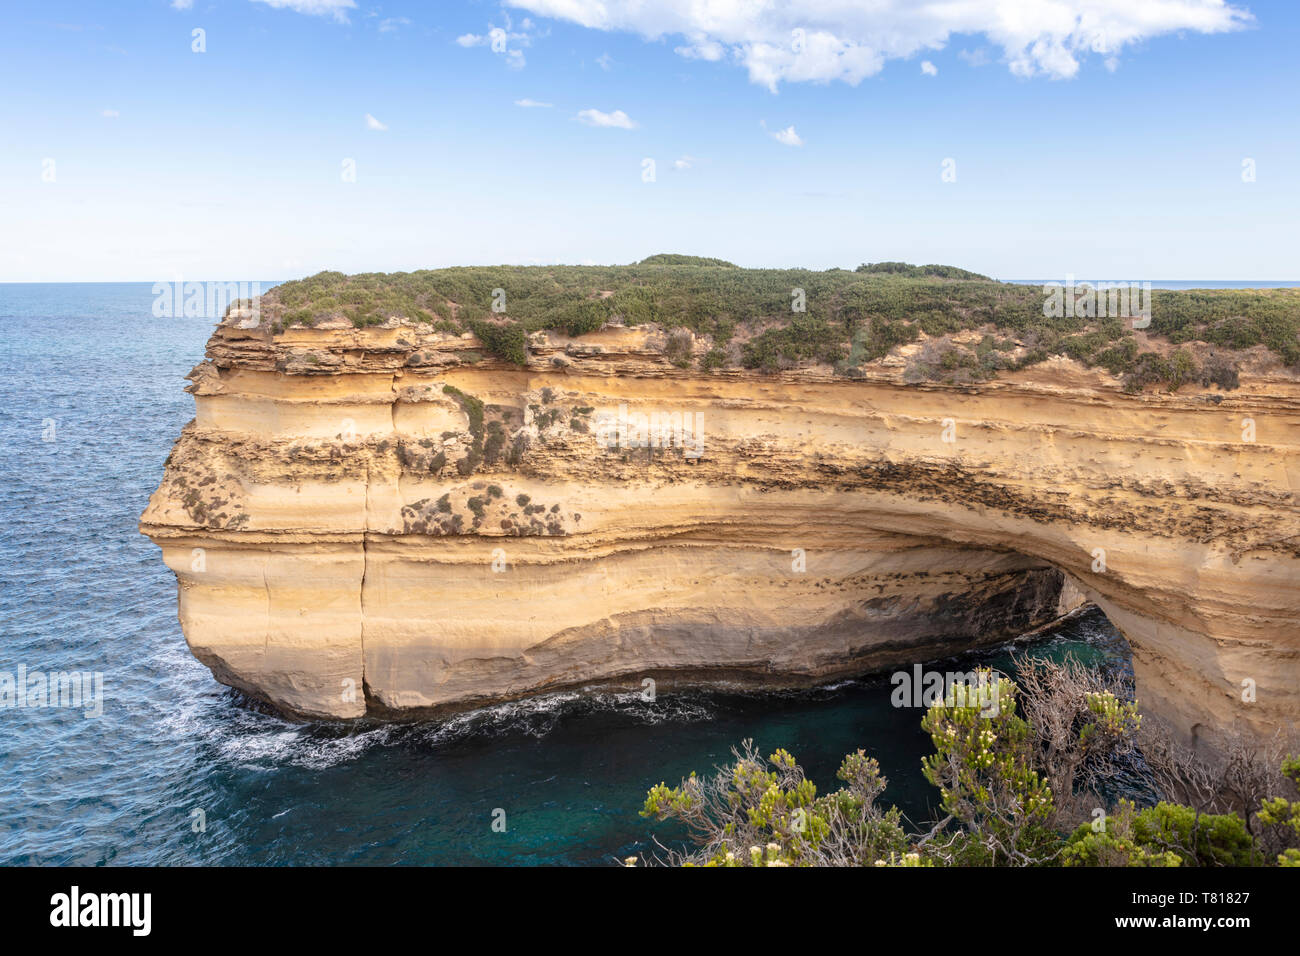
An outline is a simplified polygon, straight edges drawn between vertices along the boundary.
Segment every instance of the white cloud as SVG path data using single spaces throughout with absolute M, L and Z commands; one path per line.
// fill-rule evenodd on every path
M 102 117 L 113 119 L 119 118 L 120 114 L 118 110 L 112 109 L 105 109 L 100 112 Z
M 526 60 L 522 51 L 516 49 L 512 50 L 507 50 L 505 56 L 507 66 L 511 69 L 517 70 L 523 69 L 526 64 Z
M 775 91 L 781 82 L 845 82 L 853 85 L 881 70 L 887 61 L 944 48 L 954 34 L 980 34 L 1001 51 L 1010 71 L 1019 76 L 1073 77 L 1091 53 L 1113 61 L 1124 48 L 1151 38 L 1176 32 L 1217 33 L 1241 28 L 1254 19 L 1249 12 L 1224 0 L 1064 0 L 964 0 L 960 2 L 918 3 L 913 0 L 875 0 L 871 4 L 834 0 L 806 0 L 798 4 L 720 0 L 531 0 L 508 0 L 509 5 L 595 29 L 632 32 L 651 40 L 680 35 L 688 42 L 675 48 L 681 56 L 714 61 L 730 57 L 748 69 L 750 80 Z
M 328 16 L 341 23 L 348 23 L 347 10 L 357 9 L 355 0 L 252 0 L 252 2 L 264 3 L 275 9 L 287 9 L 307 15 Z
M 377 119 L 372 115 L 367 113 L 364 118 L 367 129 L 378 131 L 384 131 L 388 130 L 388 126 Z
M 920 63 L 921 72 L 925 75 L 932 76 L 938 76 L 938 69 L 931 61 L 925 60 Z
M 632 129 L 638 125 L 622 110 L 615 110 L 611 113 L 607 113 L 594 109 L 584 109 L 577 114 L 577 118 L 585 124 L 597 127 Z
M 788 126 L 783 130 L 776 130 L 775 132 L 767 128 L 767 120 L 759 120 L 758 125 L 763 127 L 763 131 L 782 146 L 803 146 L 803 140 L 798 133 L 794 130 L 794 126 Z
M 611 67 L 613 61 L 608 53 L 602 53 L 602 55 L 596 58 L 596 62 L 603 70 L 608 71 Z
M 674 168 L 678 170 L 683 170 L 691 168 L 694 158 L 688 155 L 679 158 L 674 161 Z
M 457 37 L 455 42 L 461 46 L 467 48 L 486 44 L 489 41 L 487 36 L 469 33 Z
M 800 134 L 796 133 L 793 126 L 788 126 L 783 130 L 776 130 L 776 134 L 769 130 L 766 132 L 773 139 L 782 146 L 803 146 L 803 141 L 800 137 Z
M 713 62 L 723 59 L 726 53 L 726 48 L 722 43 L 708 39 L 704 35 L 696 34 L 688 45 L 674 47 L 674 52 L 688 59 L 698 59 Z
M 525 98 L 514 101 L 516 106 L 527 108 L 551 108 L 554 104 L 547 102 L 536 101 L 528 98 Z
M 401 27 L 410 25 L 412 22 L 408 17 L 392 17 L 381 20 L 378 27 L 378 32 L 394 32 Z
M 183 11 L 191 9 L 193 4 L 193 0 L 172 0 L 171 7 L 176 10 Z

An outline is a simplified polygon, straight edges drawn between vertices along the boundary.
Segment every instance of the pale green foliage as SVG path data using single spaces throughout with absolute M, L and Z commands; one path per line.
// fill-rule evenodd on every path
M 925 373 L 943 381 L 984 380 L 1006 367 L 1025 367 L 1059 354 L 1124 375 L 1131 389 L 1162 382 L 1172 389 L 1188 381 L 1236 386 L 1236 352 L 1263 344 L 1291 366 L 1300 365 L 1300 295 L 1294 289 L 1156 291 L 1151 295 L 1152 324 L 1148 332 L 1178 343 L 1201 341 L 1217 345 L 1223 352 L 1199 371 L 1185 352 L 1168 361 L 1158 351 L 1141 351 L 1130 324 L 1118 318 L 1045 317 L 1042 288 L 997 282 L 955 267 L 881 262 L 858 270 L 746 269 L 715 259 L 664 253 L 626 266 L 463 267 L 402 273 L 345 275 L 329 271 L 279 285 L 267 293 L 262 302 L 277 329 L 298 322 L 310 325 L 332 318 L 348 318 L 359 328 L 404 318 L 449 335 L 471 330 L 493 356 L 519 365 L 528 363 L 528 334 L 550 329 L 572 336 L 591 333 L 612 320 L 630 326 L 654 322 L 665 329 L 685 327 L 712 340 L 708 368 L 728 360 L 724 348 L 737 330 L 748 333 L 737 356 L 745 367 L 772 371 L 807 363 L 837 364 L 842 374 L 860 373 L 858 362 L 873 360 L 922 334 L 946 340 L 945 359 Z M 1001 342 L 1023 342 L 1015 358 L 974 351 L 946 339 L 962 330 L 984 330 Z M 807 312 L 791 312 L 791 292 L 804 289 Z
M 1284 797 L 1279 796 L 1264 800 L 1257 815 L 1259 821 L 1266 825 L 1290 830 L 1296 838 L 1300 838 L 1300 801 L 1291 801 Z M 1283 775 L 1300 789 L 1300 757 L 1291 756 L 1284 760 L 1281 768 Z M 1290 867 L 1300 867 L 1300 848 L 1291 847 L 1284 850 L 1278 857 L 1278 865 Z
M 1081 731 L 1081 741 L 1086 748 L 1100 737 L 1130 737 L 1137 733 L 1141 724 L 1136 701 L 1126 702 L 1120 701 L 1113 692 L 1105 691 L 1097 693 L 1089 693 L 1086 697 L 1087 708 L 1095 717 L 1094 721 L 1085 725 Z
M 693 774 L 675 788 L 660 784 L 649 791 L 642 816 L 683 822 L 691 831 L 698 849 L 686 855 L 669 851 L 668 862 L 692 866 L 821 866 L 1049 865 L 1150 867 L 1263 865 L 1276 853 L 1279 866 L 1300 866 L 1300 848 L 1287 845 L 1300 839 L 1300 802 L 1281 797 L 1247 799 L 1251 819 L 1268 830 L 1251 830 L 1238 812 L 1215 813 L 1167 801 L 1139 810 L 1133 802 L 1121 799 L 1111 813 L 1067 832 L 1080 817 L 1056 813 L 1056 796 L 1044 768 L 1049 767 L 1065 788 L 1094 778 L 1080 770 L 1095 762 L 1098 770 L 1117 766 L 1111 758 L 1131 752 L 1141 720 L 1136 703 L 1081 677 L 1077 667 L 1054 665 L 1021 672 L 1034 694 L 1026 700 L 1040 727 L 1020 715 L 1018 684 L 985 670 L 971 683 L 951 686 L 942 702 L 931 705 L 921 721 L 936 750 L 922 762 L 925 777 L 939 789 L 944 817 L 927 834 L 905 832 L 898 809 L 881 810 L 875 803 L 886 787 L 877 762 L 860 750 L 845 757 L 837 776 L 846 786 L 821 796 L 790 753 L 779 749 L 764 761 L 746 740 L 734 761 L 705 781 Z M 1284 776 L 1300 786 L 1300 758 L 1289 757 L 1281 763 Z M 1234 770 L 1237 779 L 1246 780 L 1261 767 L 1275 767 L 1274 758 Z M 1100 800 L 1095 791 L 1076 794 Z
M 1154 848 L 1137 840 L 1134 835 L 1134 823 L 1137 812 L 1132 801 L 1121 800 L 1115 812 L 1103 820 L 1100 829 L 1091 824 L 1083 824 L 1075 831 L 1061 855 L 1061 862 L 1067 866 L 1178 867 L 1182 859 L 1173 851 Z
M 995 865 L 1040 863 L 1052 857 L 1057 840 L 1046 824 L 1054 808 L 1051 788 L 1032 766 L 1033 740 L 1029 724 L 1016 714 L 1016 686 L 1011 680 L 984 671 L 975 684 L 953 686 L 943 703 L 930 707 L 921 723 L 929 734 L 937 752 L 923 761 L 924 776 L 941 791 L 943 810 L 961 825 L 965 833 L 943 845 L 947 862 Z M 996 709 L 991 707 L 990 693 L 996 695 Z
M 673 862 L 685 865 L 743 866 L 866 865 L 904 853 L 908 849 L 898 809 L 880 810 L 874 803 L 886 785 L 876 761 L 860 751 L 846 756 L 837 774 L 846 786 L 820 797 L 814 783 L 806 778 L 792 754 L 780 749 L 763 762 L 749 741 L 744 742 L 733 764 L 719 769 L 713 778 L 704 781 L 693 774 L 676 788 L 660 784 L 650 790 L 641 815 L 661 820 L 678 819 L 693 831 L 699 850 L 685 856 L 670 854 Z

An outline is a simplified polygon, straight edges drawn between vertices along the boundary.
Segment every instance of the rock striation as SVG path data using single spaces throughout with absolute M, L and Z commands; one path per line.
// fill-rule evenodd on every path
M 740 369 L 684 370 L 666 358 L 667 335 L 653 326 L 609 327 L 573 339 L 550 331 L 530 334 L 525 368 L 483 356 L 477 339 L 400 319 L 361 329 L 343 321 L 273 331 L 236 309 L 219 324 L 191 377 L 197 417 L 182 431 L 140 524 L 179 579 L 179 617 L 192 652 L 222 681 L 293 715 L 314 718 L 421 715 L 575 686 L 719 682 L 788 686 L 932 659 L 1038 627 L 1084 601 L 1096 603 L 1131 642 L 1141 704 L 1198 742 L 1236 726 L 1262 732 L 1300 717 L 1300 388 L 1286 371 L 1245 373 L 1238 390 L 1127 394 L 1110 374 L 1060 357 L 977 385 L 905 384 L 897 356 L 852 379 L 821 366 L 768 374 Z

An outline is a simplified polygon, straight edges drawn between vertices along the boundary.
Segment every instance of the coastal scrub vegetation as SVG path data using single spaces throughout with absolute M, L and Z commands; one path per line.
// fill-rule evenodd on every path
M 974 681 L 956 684 L 926 710 L 921 723 L 935 749 L 923 762 L 924 777 L 939 790 L 941 818 L 913 827 L 898 809 L 879 805 L 887 784 L 876 761 L 860 750 L 845 757 L 837 773 L 840 788 L 822 794 L 790 753 L 780 749 L 765 759 L 749 740 L 732 750 L 734 761 L 706 778 L 693 773 L 674 788 L 661 783 L 649 790 L 641 816 L 683 824 L 694 849 L 668 850 L 649 862 L 689 866 L 1300 866 L 1300 758 L 1287 752 L 1296 742 L 1279 737 L 1265 747 L 1239 738 L 1213 763 L 1178 745 L 1166 730 L 1147 724 L 1122 683 L 1072 661 L 1057 662 L 1021 657 L 1017 682 L 984 670 Z M 1116 780 L 1124 780 L 1128 794 L 1109 795 Z
M 1192 383 L 1226 389 L 1236 388 L 1241 351 L 1261 346 L 1300 372 L 1300 291 L 1287 289 L 1151 291 L 1149 327 L 1137 334 L 1128 318 L 1090 315 L 1045 316 L 1043 288 L 999 282 L 953 266 L 885 262 L 860 264 L 855 270 L 747 269 L 719 259 L 661 253 L 624 266 L 529 266 L 463 267 L 390 274 L 325 272 L 275 287 L 263 297 L 262 307 L 276 329 L 344 318 L 360 328 L 406 318 L 447 334 L 473 333 L 492 356 L 517 365 L 527 364 L 529 334 L 546 329 L 576 337 L 607 326 L 655 324 L 667 332 L 673 364 L 708 371 L 736 367 L 772 372 L 823 364 L 845 377 L 862 377 L 864 367 L 922 339 L 923 345 L 906 356 L 906 381 L 971 384 L 1060 355 L 1119 376 L 1131 392 L 1154 386 L 1172 391 Z
M 711 266 L 733 268 L 740 268 L 735 264 L 723 259 L 679 254 L 662 253 L 649 256 L 640 261 L 638 265 L 688 265 Z
M 862 263 L 854 271 L 858 273 L 899 275 L 916 278 L 972 279 L 990 281 L 989 277 L 956 267 L 936 264 L 918 266 L 903 262 Z

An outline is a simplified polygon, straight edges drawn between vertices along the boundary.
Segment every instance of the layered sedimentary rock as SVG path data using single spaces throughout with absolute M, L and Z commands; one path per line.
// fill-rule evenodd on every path
M 653 328 L 610 327 L 576 339 L 534 332 L 524 368 L 480 356 L 476 340 L 403 321 L 359 330 L 343 322 L 273 333 L 237 311 L 219 324 L 192 379 L 198 414 L 181 434 L 141 523 L 179 579 L 180 618 L 193 653 L 221 680 L 296 716 L 414 715 L 599 682 L 798 684 L 938 657 L 1030 629 L 1085 599 L 1096 603 L 1132 643 L 1141 705 L 1198 741 L 1233 727 L 1265 731 L 1300 714 L 1300 385 L 1283 371 L 1247 373 L 1238 391 L 1126 394 L 1108 374 L 1060 358 L 975 386 L 903 384 L 899 358 L 853 380 L 819 367 L 768 375 L 736 369 L 686 372 L 664 358 L 665 336 Z

